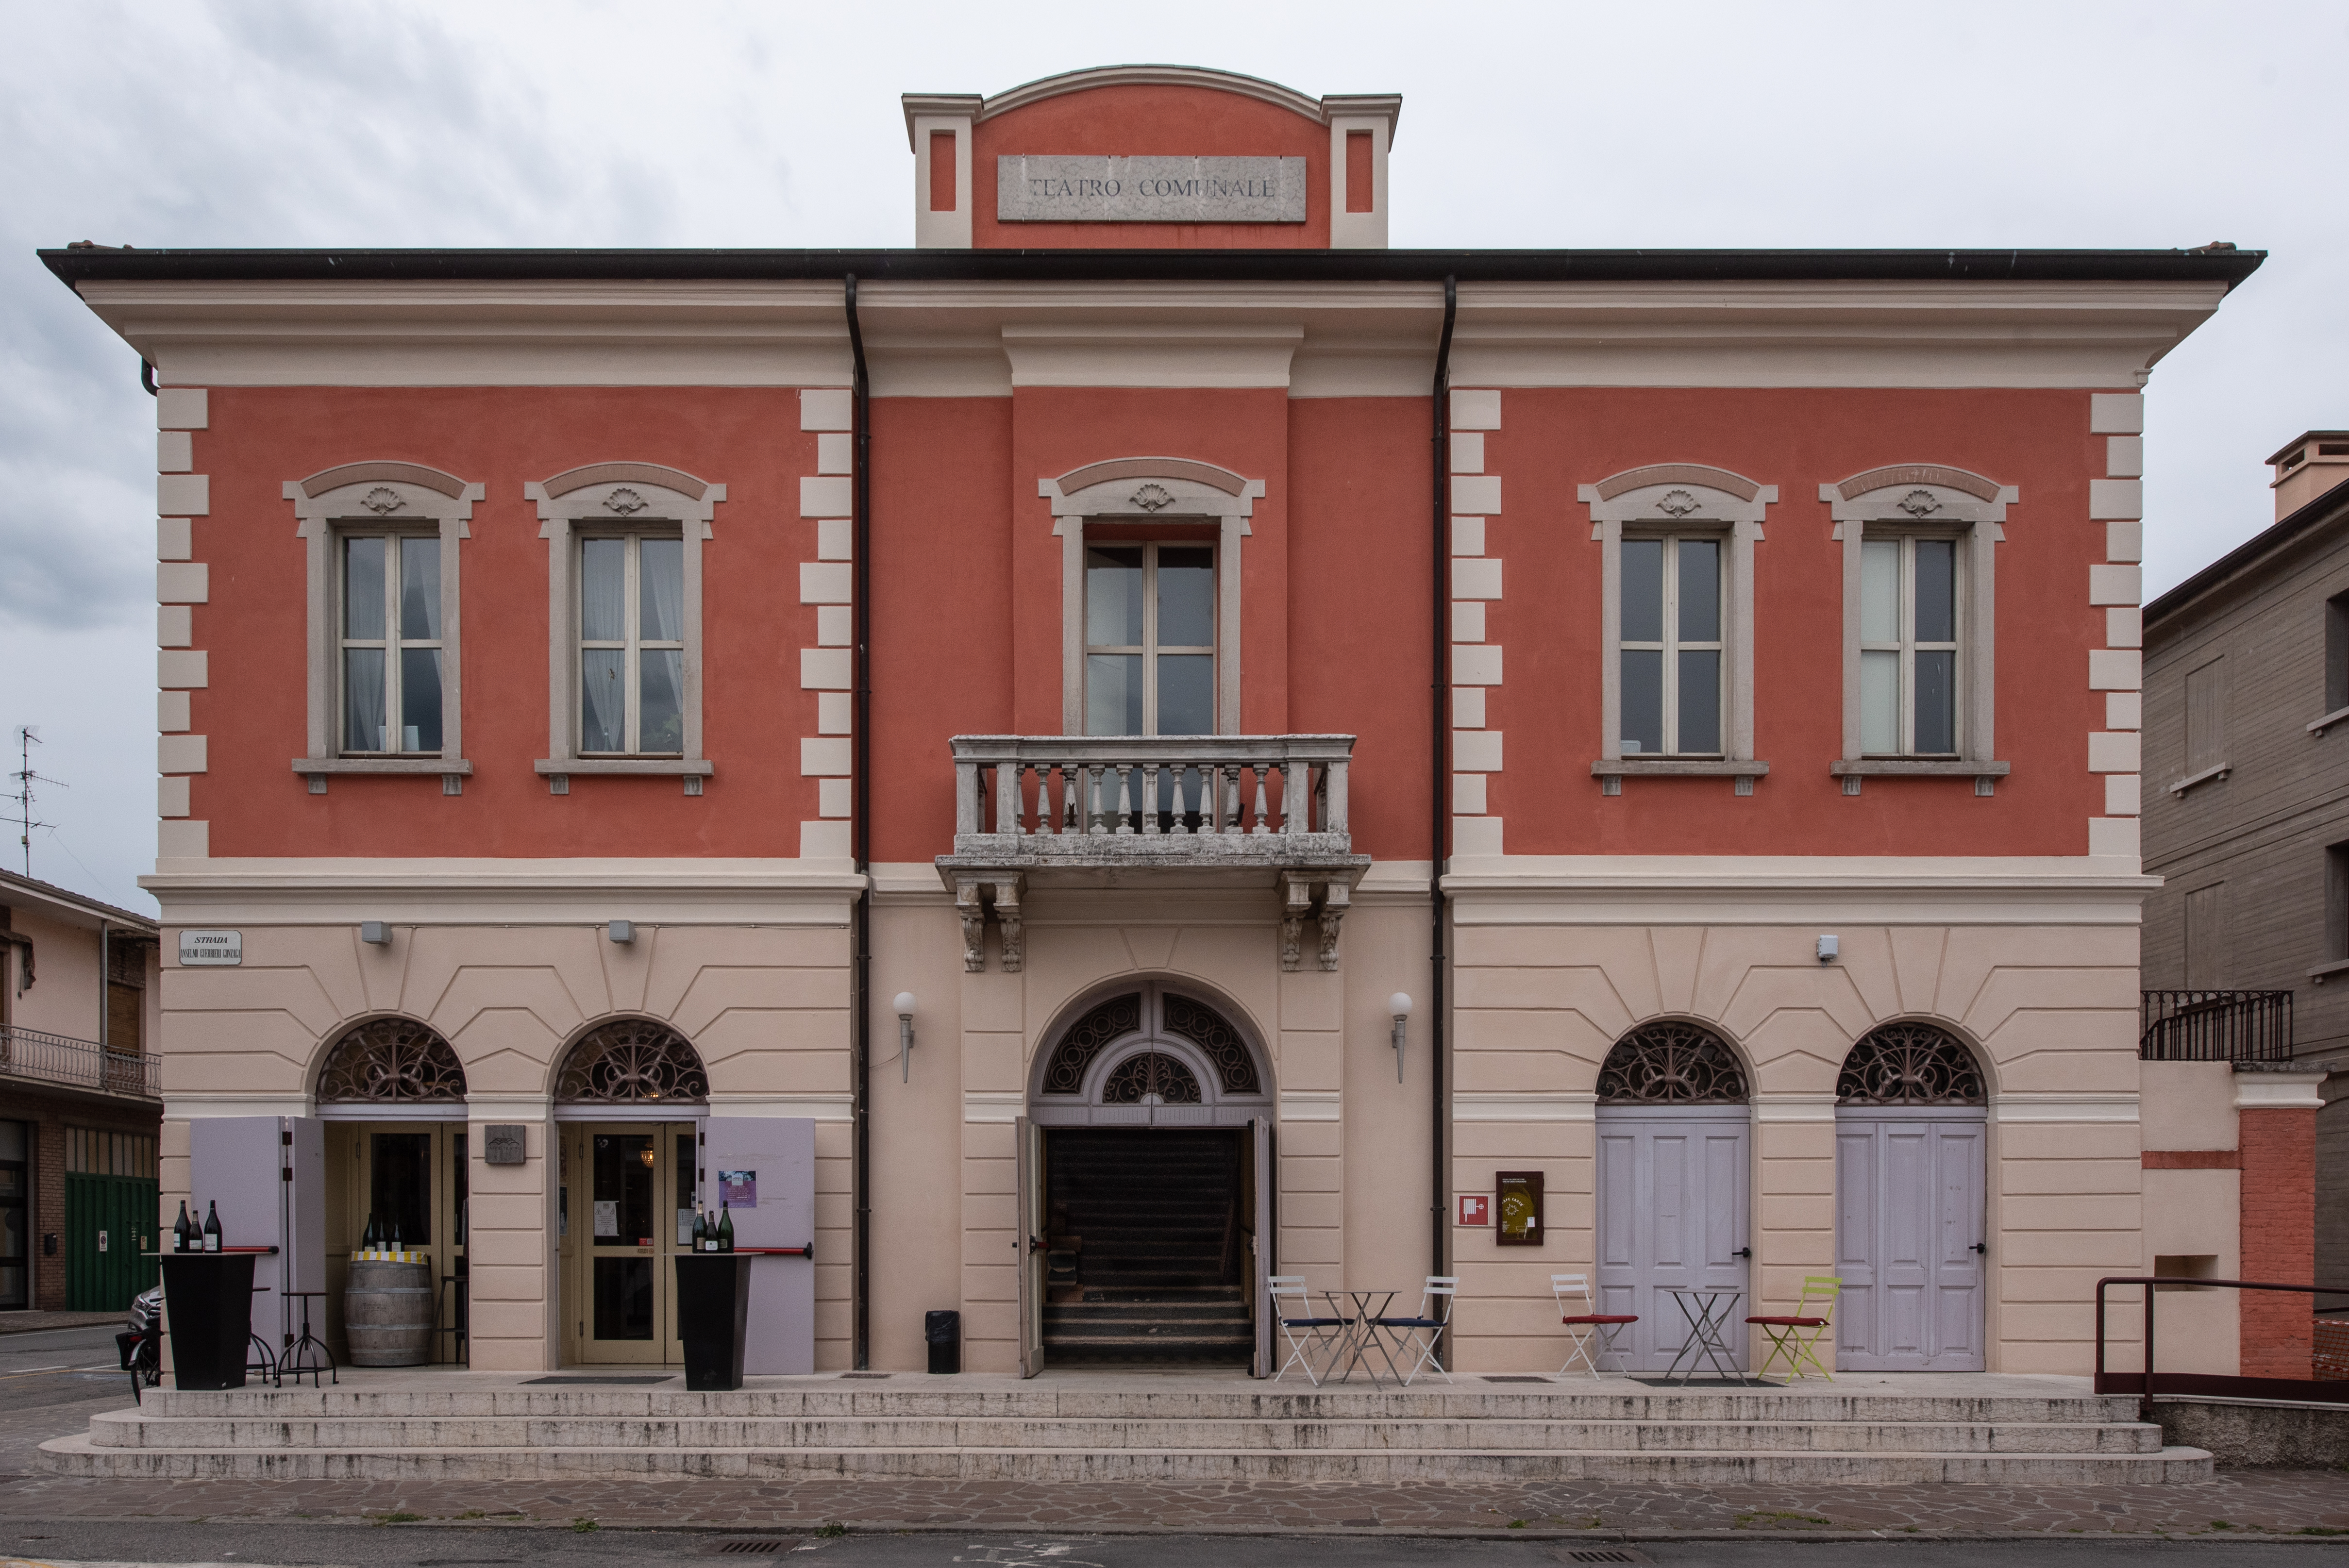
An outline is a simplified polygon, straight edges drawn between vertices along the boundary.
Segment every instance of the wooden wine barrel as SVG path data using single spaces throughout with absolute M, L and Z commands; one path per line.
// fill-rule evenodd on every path
M 435 1312 L 428 1264 L 355 1260 L 349 1264 L 344 1300 L 344 1321 L 350 1364 L 364 1367 L 402 1367 L 424 1365 L 430 1361 Z

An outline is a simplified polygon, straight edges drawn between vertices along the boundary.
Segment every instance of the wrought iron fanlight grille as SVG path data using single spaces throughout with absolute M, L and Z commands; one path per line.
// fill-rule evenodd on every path
M 1206 1055 L 1216 1069 L 1224 1094 L 1254 1095 L 1262 1092 L 1254 1058 L 1237 1030 L 1216 1011 L 1193 998 L 1170 993 L 1163 996 L 1163 1014 L 1165 1029 L 1194 1043 Z
M 1044 1094 L 1074 1096 L 1081 1093 L 1083 1076 L 1092 1060 L 1105 1047 L 1123 1036 L 1136 1032 L 1141 1026 L 1142 995 L 1137 993 L 1114 997 L 1102 1003 L 1069 1028 L 1048 1064 L 1041 1090 Z
M 581 1038 L 572 1048 L 557 1081 L 556 1098 L 564 1102 L 634 1103 L 705 1099 L 709 1084 L 702 1062 L 692 1047 L 674 1030 L 650 1020 L 634 1019 L 603 1025 Z
M 1177 1058 L 1156 1051 L 1143 1051 L 1117 1065 L 1104 1082 L 1102 1099 L 1107 1105 L 1164 1104 L 1199 1104 L 1204 1100 L 1200 1086 L 1194 1073 Z
M 1623 1037 L 1606 1057 L 1599 1078 L 1599 1102 L 1603 1105 L 1704 1104 L 1744 1103 L 1748 1098 L 1747 1083 L 1734 1052 L 1722 1038 L 1699 1025 L 1668 1020 L 1644 1026 Z
M 448 1042 L 427 1026 L 411 1019 L 387 1016 L 361 1024 L 347 1031 L 331 1048 L 321 1073 L 316 1098 L 320 1103 L 457 1103 L 465 1100 L 467 1088 L 463 1068 Z
M 1856 1044 L 1845 1060 L 1837 1083 L 1838 1104 L 1887 1106 L 1981 1105 L 1987 1102 L 1981 1069 L 1970 1048 L 1948 1031 L 1922 1023 L 1895 1023 L 1872 1030 Z

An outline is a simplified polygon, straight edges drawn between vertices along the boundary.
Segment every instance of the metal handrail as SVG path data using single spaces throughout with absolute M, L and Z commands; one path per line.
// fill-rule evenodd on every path
M 2140 1059 L 2168 1061 L 2288 1061 L 2293 1057 L 2293 991 L 2175 989 L 2141 991 Z
M 2106 1386 L 2127 1375 L 2106 1372 L 2106 1291 L 2114 1284 L 2144 1286 L 2144 1366 L 2140 1379 L 2139 1420 L 2152 1422 L 2158 1375 L 2155 1368 L 2155 1302 L 2158 1286 L 2220 1288 L 2323 1295 L 2349 1295 L 2344 1288 L 2198 1277 L 2197 1276 L 2108 1276 L 2098 1280 L 2095 1290 L 2094 1386 L 2097 1394 L 2127 1390 Z M 2180 1393 L 2203 1393 L 2217 1397 L 2274 1398 L 2316 1399 L 2319 1387 L 2333 1390 L 2322 1398 L 2325 1403 L 2349 1403 L 2349 1381 L 2320 1383 L 2314 1379 L 2263 1378 L 2172 1373 L 2168 1378 Z
M 0 1075 L 160 1099 L 160 1057 L 139 1053 L 117 1051 L 92 1042 L 15 1026 L 0 1026 Z

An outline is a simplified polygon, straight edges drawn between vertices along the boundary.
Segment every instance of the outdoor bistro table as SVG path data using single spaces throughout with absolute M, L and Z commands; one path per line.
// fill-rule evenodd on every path
M 1690 1381 L 1702 1361 L 1709 1361 L 1722 1377 L 1745 1381 L 1743 1374 L 1723 1364 L 1723 1358 L 1733 1358 L 1722 1333 L 1744 1290 L 1723 1287 L 1660 1287 L 1673 1297 L 1689 1326 L 1688 1336 L 1664 1376 L 1668 1379 L 1680 1371 L 1682 1359 L 1688 1360 L 1688 1371 L 1680 1377 L 1683 1385 Z
M 1360 1363 L 1369 1373 L 1375 1387 L 1381 1386 L 1369 1353 L 1374 1349 L 1385 1353 L 1371 1320 L 1386 1314 L 1397 1291 L 1371 1289 L 1320 1292 L 1330 1305 L 1333 1315 L 1344 1319 L 1347 1326 L 1340 1336 L 1338 1350 L 1346 1358 L 1343 1370 L 1324 1374 L 1340 1381 L 1350 1380 L 1354 1367 Z M 1336 1367 L 1339 1355 L 1332 1355 L 1331 1367 Z M 1391 1373 L 1394 1372 L 1391 1356 L 1387 1357 Z M 1374 1297 L 1379 1299 L 1375 1307 L 1370 1304 Z

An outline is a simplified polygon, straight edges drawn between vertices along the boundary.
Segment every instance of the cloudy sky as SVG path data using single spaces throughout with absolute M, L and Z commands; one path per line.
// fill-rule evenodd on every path
M 1193 4 L 1179 7 L 1040 5 L 591 4 L 0 0 L 0 726 L 38 727 L 35 769 L 62 781 L 36 803 L 33 873 L 142 911 L 153 848 L 152 418 L 132 355 L 35 263 L 34 249 L 81 239 L 150 246 L 905 245 L 911 239 L 911 165 L 896 100 L 904 90 L 989 92 L 1085 65 L 1170 60 L 1262 75 L 1309 93 L 1400 91 L 1406 99 L 1392 160 L 1398 246 L 2189 246 L 2222 239 L 2274 254 L 2214 321 L 2156 369 L 2148 413 L 2148 588 L 2164 588 L 2271 521 L 2262 458 L 2304 428 L 2349 426 L 2349 226 L 2337 187 L 2349 8 L 2330 3 L 1730 4 Z

